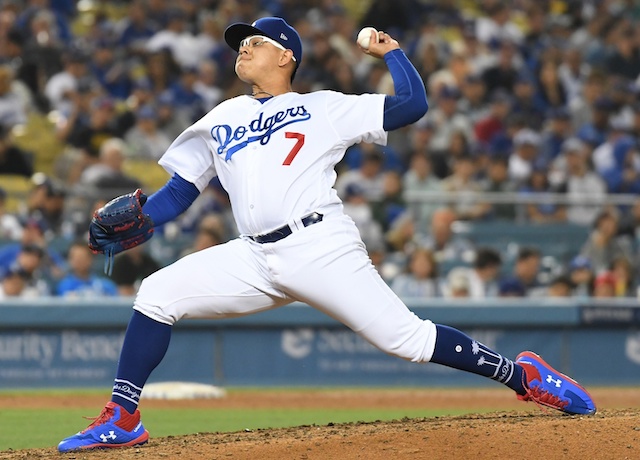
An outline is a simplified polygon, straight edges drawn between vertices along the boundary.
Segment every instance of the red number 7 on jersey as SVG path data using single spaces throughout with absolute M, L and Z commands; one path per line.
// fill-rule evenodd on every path
M 285 159 L 282 165 L 290 165 L 293 160 L 303 146 L 305 139 L 305 135 L 301 133 L 289 132 L 285 132 L 285 137 L 288 139 L 297 139 L 296 143 Z

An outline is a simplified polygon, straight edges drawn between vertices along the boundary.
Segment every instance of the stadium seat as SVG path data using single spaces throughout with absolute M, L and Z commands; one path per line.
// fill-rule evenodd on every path
M 8 213 L 15 213 L 19 211 L 21 205 L 25 200 L 33 187 L 33 184 L 31 180 L 21 175 L 4 174 L 0 176 L 0 187 L 7 192 L 7 197 L 5 205 L 5 211 Z
M 570 223 L 546 224 L 535 224 L 531 223 L 517 224 L 506 222 L 455 222 L 454 227 L 455 236 L 467 238 L 477 246 L 486 246 L 499 250 L 506 260 L 510 260 L 516 255 L 519 248 L 525 246 L 537 247 L 544 256 L 554 257 L 559 263 L 567 263 L 579 252 L 589 235 L 589 227 Z
M 134 177 L 141 181 L 144 187 L 145 193 L 149 194 L 156 191 L 164 185 L 170 177 L 163 167 L 153 160 L 128 159 L 124 162 L 123 169 L 125 173 Z

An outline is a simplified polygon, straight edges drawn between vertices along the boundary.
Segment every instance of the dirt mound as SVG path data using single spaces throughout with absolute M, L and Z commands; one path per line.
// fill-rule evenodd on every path
M 34 449 L 11 453 L 0 453 L 0 459 L 36 459 L 51 458 L 112 460 L 149 459 L 170 459 L 193 460 L 233 458 L 238 460 L 331 459 L 366 459 L 370 460 L 407 459 L 487 459 L 520 457 L 532 452 L 538 458 L 589 459 L 629 459 L 640 458 L 640 410 L 607 410 L 590 417 L 569 417 L 555 414 L 508 412 L 425 419 L 404 419 L 399 421 L 326 425 L 229 433 L 206 433 L 153 439 L 144 447 L 60 455 L 53 449 Z
M 623 409 L 622 402 L 638 408 L 638 390 L 622 391 L 600 390 L 602 411 L 591 417 L 565 416 L 555 411 L 538 411 L 533 404 L 517 406 L 519 410 L 449 417 L 406 419 L 383 422 L 318 425 L 227 433 L 207 433 L 151 439 L 144 447 L 65 454 L 59 454 L 52 448 L 0 453 L 0 460 L 29 459 L 98 460 L 167 459 L 194 460 L 222 459 L 247 460 L 287 460 L 291 459 L 324 460 L 366 459 L 370 460 L 527 458 L 531 456 L 548 459 L 640 459 L 640 409 Z M 349 400 L 353 405 L 357 392 L 333 392 L 317 393 L 310 399 L 308 393 L 302 392 L 297 394 L 262 394 L 262 403 L 277 406 L 293 400 L 299 405 L 305 405 L 302 395 L 306 394 L 308 403 L 314 405 L 323 399 L 328 406 Z M 414 405 L 441 403 L 447 394 L 458 404 L 464 404 L 463 396 L 470 392 L 424 392 L 409 393 Z M 398 406 L 404 392 L 364 392 L 358 394 L 370 403 L 390 404 L 392 399 Z M 230 396 L 222 405 L 244 405 L 256 395 L 243 393 Z M 492 396 L 499 400 L 503 393 L 485 392 L 482 399 Z M 466 403 L 472 407 L 479 400 L 477 392 Z M 170 404 L 175 407 L 175 402 L 149 402 L 144 404 Z M 21 404 L 14 398 L 13 403 Z

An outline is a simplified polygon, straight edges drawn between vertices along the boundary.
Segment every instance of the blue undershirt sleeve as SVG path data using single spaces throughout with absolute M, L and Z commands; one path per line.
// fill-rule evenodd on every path
M 393 79 L 395 96 L 386 96 L 384 106 L 383 129 L 388 132 L 415 122 L 425 115 L 428 109 L 428 102 L 424 84 L 420 75 L 401 49 L 395 49 L 385 54 L 384 59 Z
M 200 192 L 194 184 L 185 180 L 177 174 L 173 174 L 175 175 L 161 188 L 150 196 L 143 207 L 144 212 L 148 214 L 154 222 L 154 226 L 158 227 L 168 222 L 173 220 L 185 211 L 195 200 L 199 196 Z

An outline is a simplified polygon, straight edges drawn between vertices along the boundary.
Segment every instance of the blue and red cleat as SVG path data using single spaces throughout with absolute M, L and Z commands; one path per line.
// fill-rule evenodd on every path
M 523 367 L 524 371 L 523 379 L 527 394 L 523 395 L 518 395 L 518 399 L 525 401 L 532 401 L 539 405 L 553 408 L 572 415 L 593 415 L 596 411 L 595 403 L 586 390 L 574 380 L 554 369 L 535 353 L 528 351 L 524 351 L 517 356 L 516 363 Z
M 149 435 L 140 421 L 140 413 L 137 409 L 134 414 L 130 414 L 119 405 L 110 401 L 91 425 L 82 431 L 61 441 L 58 446 L 59 453 L 88 449 L 112 448 L 134 446 L 144 444 L 148 441 Z

